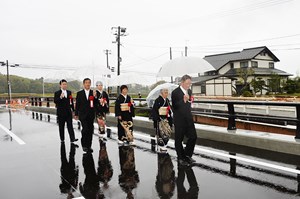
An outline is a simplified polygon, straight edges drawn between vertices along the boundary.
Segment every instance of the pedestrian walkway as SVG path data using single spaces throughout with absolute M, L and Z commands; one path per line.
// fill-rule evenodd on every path
M 66 198 L 70 197 L 81 198 L 140 198 L 249 198 L 298 198 L 299 190 L 299 176 L 296 164 L 277 161 L 239 154 L 233 150 L 227 151 L 212 147 L 197 145 L 195 152 L 196 166 L 189 168 L 178 168 L 175 151 L 171 141 L 168 149 L 169 155 L 156 153 L 152 145 L 150 136 L 144 132 L 135 131 L 136 147 L 120 147 L 117 142 L 116 128 L 111 125 L 112 135 L 105 144 L 100 142 L 96 133 L 93 138 L 93 154 L 84 154 L 78 141 L 78 148 L 66 139 L 65 145 L 60 143 L 58 129 L 55 116 L 51 114 L 49 123 L 47 114 L 42 114 L 42 119 L 32 119 L 31 112 L 20 110 L 12 112 L 12 133 L 26 144 L 21 144 L 8 134 L 6 130 L 0 127 L 0 198 L 13 199 L 22 198 L 26 199 L 37 198 Z M 0 111 L 0 124 L 5 128 L 9 128 L 9 115 L 7 111 Z M 80 131 L 75 127 L 75 135 L 80 138 Z M 271 167 L 270 164 L 278 167 Z

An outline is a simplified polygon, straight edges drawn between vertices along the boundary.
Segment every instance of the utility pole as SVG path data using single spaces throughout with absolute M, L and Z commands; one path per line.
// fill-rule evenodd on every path
M 185 56 L 187 56 L 187 49 L 188 49 L 186 45 L 185 47 Z
M 7 59 L 6 62 L 0 62 L 1 67 L 2 66 L 6 66 L 7 68 L 7 82 L 8 92 L 9 104 L 10 104 L 12 99 L 11 94 L 11 89 L 10 78 L 9 71 L 9 67 L 14 67 L 19 66 L 19 64 L 9 65 L 9 63 Z
M 42 89 L 43 99 L 44 101 L 45 93 L 44 81 L 44 77 L 40 78 L 42 79 Z
M 105 50 L 104 51 L 105 55 L 106 54 L 107 68 L 110 69 L 109 62 L 108 55 L 111 54 L 111 51 L 107 49 Z
M 8 60 L 6 60 L 7 74 L 7 79 L 8 93 L 9 103 L 8 103 L 10 106 L 11 102 L 11 89 L 10 84 L 9 71 L 9 67 Z
M 116 31 L 113 33 L 116 37 L 117 49 L 117 74 L 119 77 L 120 73 L 120 63 L 122 60 L 120 56 L 120 37 L 123 36 L 127 36 L 126 32 L 126 28 L 124 28 L 119 26 L 117 27 L 112 27 L 112 30 Z M 119 90 L 119 85 L 117 89 L 117 93 L 119 96 L 120 91 Z
M 111 50 L 106 49 L 105 51 L 104 49 L 104 52 L 106 55 L 107 68 L 110 70 L 111 70 L 111 67 L 109 65 L 109 60 L 108 55 L 111 54 Z M 109 74 L 105 75 L 109 78 L 112 76 Z

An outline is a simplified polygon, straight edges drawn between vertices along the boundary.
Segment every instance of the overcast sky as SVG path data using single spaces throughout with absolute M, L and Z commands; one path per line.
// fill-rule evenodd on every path
M 169 46 L 173 51 L 173 58 L 184 55 L 184 46 L 188 46 L 188 55 L 203 57 L 207 55 L 233 51 L 239 51 L 245 48 L 260 46 L 267 46 L 281 61 L 274 66 L 295 75 L 300 72 L 300 0 L 211 0 L 207 1 L 201 0 L 111 0 L 107 1 L 91 0 L 1 0 L 0 5 L 0 62 L 7 59 L 13 63 L 19 63 L 23 67 L 11 69 L 11 73 L 31 77 L 45 77 L 63 73 L 62 69 L 74 70 L 73 67 L 101 67 L 106 65 L 106 57 L 103 50 L 108 48 L 112 53 L 109 57 L 110 66 L 116 66 L 117 54 L 117 44 L 111 43 L 116 39 L 110 28 L 118 26 L 126 27 L 128 35 L 121 38 L 121 55 L 122 59 L 121 68 L 122 72 L 135 71 L 154 77 L 163 63 L 169 60 Z M 0 72 L 6 73 L 5 67 L 1 67 Z M 29 67 L 37 67 L 40 69 L 33 69 Z

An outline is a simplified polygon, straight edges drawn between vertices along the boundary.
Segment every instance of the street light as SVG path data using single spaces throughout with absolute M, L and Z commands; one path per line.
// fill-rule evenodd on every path
M 8 64 L 8 60 L 5 61 L 7 62 L 2 62 L 4 61 L 0 62 L 1 67 L 2 66 L 5 66 L 6 64 L 7 70 L 7 81 L 8 91 L 9 105 L 11 102 L 11 89 L 10 78 L 9 71 L 9 67 L 15 67 L 20 65 L 18 64 L 10 65 Z
M 113 43 L 117 43 L 117 52 L 118 50 L 117 59 L 117 64 L 118 62 L 117 69 L 117 74 L 119 77 L 120 73 L 120 63 L 122 60 L 120 56 L 120 37 L 123 36 L 127 36 L 128 34 L 126 32 L 126 28 L 118 26 L 119 27 L 112 27 L 111 30 L 113 31 L 113 35 L 117 36 L 116 37 L 116 41 L 113 41 Z M 119 87 L 118 85 L 117 92 L 119 96 Z

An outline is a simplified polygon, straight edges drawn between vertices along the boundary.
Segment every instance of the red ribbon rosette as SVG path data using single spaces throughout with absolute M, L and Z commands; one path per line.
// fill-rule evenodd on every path
M 191 96 L 190 99 L 190 100 L 192 104 L 194 100 L 194 96 Z
M 94 106 L 93 102 L 94 100 L 94 96 L 89 96 L 90 103 L 90 107 L 93 108 Z
M 71 94 L 69 97 L 70 105 L 72 105 L 72 102 L 73 98 Z
M 128 102 L 129 112 L 131 112 L 131 109 L 130 109 L 133 104 L 132 102 Z
M 171 109 L 171 107 L 169 106 L 167 107 L 166 116 L 168 116 Z
M 101 106 L 104 106 L 106 101 L 106 98 L 102 98 L 98 101 L 100 101 Z

